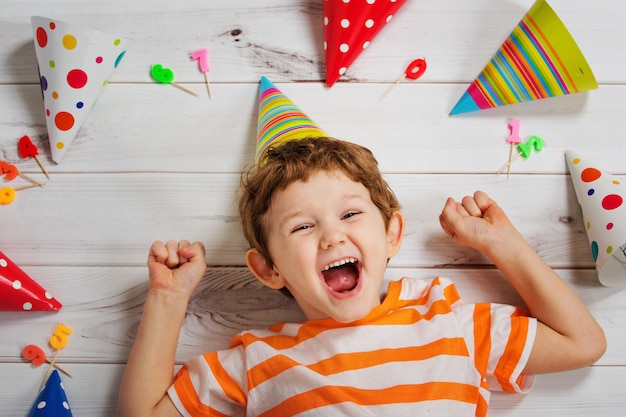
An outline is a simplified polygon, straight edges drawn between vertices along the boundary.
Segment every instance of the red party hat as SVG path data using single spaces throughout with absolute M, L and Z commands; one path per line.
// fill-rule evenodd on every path
M 4 310 L 25 311 L 31 310 L 42 311 L 54 311 L 59 310 L 63 306 L 55 299 L 43 288 L 38 284 L 4 254 L 0 251 L 0 311 Z
M 324 22 L 324 42 L 326 65 L 326 84 L 330 88 L 355 60 L 389 21 L 406 0 L 325 0 L 323 8 Z

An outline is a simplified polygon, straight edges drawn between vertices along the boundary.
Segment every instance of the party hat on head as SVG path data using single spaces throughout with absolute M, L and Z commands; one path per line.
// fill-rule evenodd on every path
M 626 286 L 626 186 L 617 178 L 600 170 L 597 166 L 587 159 L 571 151 L 566 151 L 565 155 L 583 219 L 593 257 L 600 281 L 603 285 L 611 287 Z
M 450 113 L 452 115 L 523 102 L 576 93 L 598 88 L 594 75 L 581 51 L 565 26 L 545 0 L 537 0 L 460 99 Z
M 128 39 L 76 25 L 49 18 L 33 16 L 31 20 L 44 104 L 46 120 L 52 158 L 56 163 L 60 162 L 88 115 L 112 72 L 120 63 L 130 42 Z
M 4 310 L 25 311 L 54 311 L 59 310 L 63 306 L 43 288 L 14 263 L 4 254 L 0 251 L 0 311 Z
M 283 142 L 296 139 L 302 139 L 308 137 L 316 137 L 327 136 L 327 134 L 322 130 L 288 98 L 265 77 L 261 77 L 260 90 L 258 102 L 258 121 L 257 136 L 256 157 L 258 158 L 265 149 L 271 145 L 276 145 Z
M 323 5 L 324 25 L 324 42 L 326 66 L 326 83 L 329 88 L 345 73 L 348 68 L 393 17 L 406 0 L 352 0 L 347 1 L 325 0 Z
M 72 417 L 72 413 L 69 404 L 61 379 L 57 370 L 53 370 L 47 380 L 44 388 L 39 394 L 27 417 Z

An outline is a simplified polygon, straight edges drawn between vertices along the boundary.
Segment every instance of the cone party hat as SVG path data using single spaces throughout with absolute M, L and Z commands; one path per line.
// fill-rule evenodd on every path
M 69 404 L 60 376 L 57 370 L 53 370 L 47 380 L 44 388 L 39 394 L 27 417 L 72 417 L 72 413 Z
M 14 263 L 4 254 L 0 251 L 0 311 L 4 310 L 25 311 L 54 311 L 59 310 L 63 306 L 55 299 L 43 288 Z
M 545 0 L 537 0 L 485 67 L 469 87 L 451 111 L 451 115 L 475 111 L 512 104 L 587 91 L 598 88 L 594 75 L 581 51 L 567 29 L 557 15 Z
M 407 0 L 355 0 L 347 1 L 325 0 L 323 5 L 324 25 L 324 41 L 326 68 L 326 85 L 331 87 L 379 33 L 403 4 Z
M 258 120 L 257 135 L 256 158 L 270 145 L 276 145 L 283 142 L 296 139 L 302 139 L 308 137 L 314 137 L 327 136 L 327 134 L 322 130 L 272 83 L 265 77 L 261 77 L 260 90 L 258 102 Z
M 568 150 L 565 155 L 585 226 L 591 250 L 598 274 L 600 283 L 609 287 L 626 286 L 626 185 L 615 177 L 602 171 L 590 161 L 574 152 Z
M 43 17 L 32 16 L 31 20 L 44 104 L 46 120 L 52 158 L 56 163 L 60 162 L 85 120 L 111 74 L 121 61 L 131 40 L 77 25 Z

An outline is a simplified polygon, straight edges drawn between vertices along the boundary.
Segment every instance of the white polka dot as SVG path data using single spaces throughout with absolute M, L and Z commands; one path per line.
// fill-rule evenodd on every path
M 15 290 L 17 290 L 21 289 L 22 285 L 21 281 L 17 280 L 15 280 L 12 285 Z
M 323 49 L 326 50 L 327 48 L 327 43 L 325 40 L 323 43 Z
M 23 305 L 23 310 L 28 311 L 32 309 L 32 304 L 29 302 L 25 302 Z
M 0 258 L 0 267 L 6 267 L 8 264 L 7 260 L 3 258 Z
M 386 19 L 387 24 L 389 21 L 390 23 L 391 18 L 392 20 L 393 15 L 389 15 Z
M 339 73 L 340 75 L 344 75 L 347 70 L 347 68 L 345 67 L 343 67 L 339 69 Z
M 370 42 L 369 41 L 365 41 L 367 42 L 364 42 L 362 48 L 363 46 L 363 49 L 367 48 L 369 46 Z
M 344 3 L 348 3 L 351 1 L 349 0 L 343 0 Z
M 372 28 L 374 25 L 374 21 L 373 19 L 369 19 L 365 22 L 365 26 L 368 28 Z
M 346 52 L 350 49 L 349 48 L 348 44 L 343 43 L 342 45 L 341 43 L 339 50 L 340 48 L 340 51 L 345 53 Z
M 328 16 L 327 18 L 325 15 L 324 20 L 324 25 L 327 26 L 329 22 Z
M 65 401 L 64 400 L 62 404 L 65 409 L 68 410 L 70 409 L 69 404 Z
M 350 22 L 349 19 L 342 19 L 341 22 L 341 26 L 344 28 L 348 28 L 350 26 Z
M 375 2 L 375 0 L 367 0 L 367 3 L 370 4 L 374 4 Z
M 46 291 L 45 294 L 45 298 L 50 300 L 51 299 L 53 298 L 51 294 L 50 293 Z
M 45 408 L 47 404 L 46 403 L 45 401 L 42 401 L 37 404 L 37 409 L 41 409 Z

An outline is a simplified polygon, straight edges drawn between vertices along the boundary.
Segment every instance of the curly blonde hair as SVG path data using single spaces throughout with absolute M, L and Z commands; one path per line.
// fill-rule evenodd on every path
M 339 170 L 352 180 L 360 183 L 369 190 L 372 201 L 380 209 L 387 228 L 394 212 L 400 211 L 400 205 L 395 195 L 380 173 L 377 160 L 369 149 L 353 143 L 328 137 L 310 137 L 299 140 L 292 140 L 267 148 L 254 165 L 243 171 L 241 177 L 238 210 L 242 224 L 243 232 L 251 247 L 256 249 L 267 261 L 270 265 L 273 265 L 267 246 L 267 231 L 264 226 L 263 217 L 269 208 L 273 196 L 276 191 L 285 189 L 290 184 L 297 181 L 307 181 L 311 175 L 319 171 L 332 171 Z

